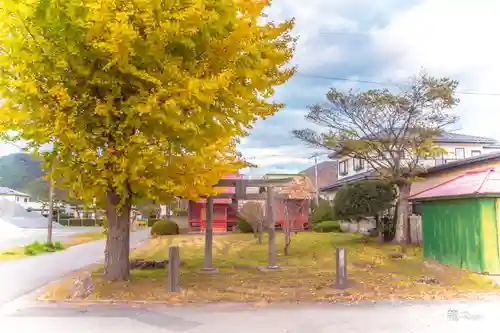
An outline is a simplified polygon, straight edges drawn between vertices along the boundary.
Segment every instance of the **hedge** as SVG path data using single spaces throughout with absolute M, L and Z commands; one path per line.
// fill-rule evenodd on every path
M 311 220 L 313 224 L 318 223 L 324 221 L 328 221 L 333 219 L 333 209 L 329 202 L 326 200 L 321 199 L 323 200 L 320 200 L 319 204 L 314 210 L 311 216 Z
M 240 218 L 239 220 L 238 218 L 238 224 L 237 226 L 239 230 L 243 233 L 253 233 L 254 231 L 251 225 L 245 220 Z
M 313 226 L 313 231 L 316 232 L 341 232 L 340 222 L 336 221 L 323 221 L 321 222 L 315 223 Z
M 175 222 L 168 220 L 159 220 L 154 223 L 151 230 L 151 235 L 156 236 L 171 235 L 175 235 L 179 234 L 179 227 Z
M 88 227 L 89 226 L 103 226 L 104 224 L 104 219 L 96 219 L 98 220 L 86 218 L 82 219 L 77 219 L 71 218 L 73 219 L 59 219 L 59 224 L 65 226 L 71 226 L 75 227 L 84 226 Z

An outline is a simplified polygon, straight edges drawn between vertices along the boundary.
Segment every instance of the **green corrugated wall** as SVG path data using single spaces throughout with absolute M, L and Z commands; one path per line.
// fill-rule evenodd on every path
M 430 259 L 436 259 L 438 262 L 478 272 L 498 273 L 500 269 L 500 262 L 498 238 L 498 228 L 496 215 L 496 198 L 473 198 L 442 200 L 423 202 L 422 207 L 422 226 L 424 249 L 424 257 Z
M 485 264 L 484 272 L 492 274 L 496 274 L 500 273 L 500 256 L 499 251 L 500 249 L 498 239 L 498 220 L 497 218 L 499 215 L 497 211 L 499 205 L 497 204 L 498 198 L 482 198 L 479 202 L 481 211 L 482 231 L 482 242 L 483 256 Z

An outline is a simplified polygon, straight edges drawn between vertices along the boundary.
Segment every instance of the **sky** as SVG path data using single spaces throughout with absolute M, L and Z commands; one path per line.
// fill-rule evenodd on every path
M 354 80 L 385 82 L 401 82 L 425 68 L 431 76 L 447 76 L 460 81 L 458 97 L 462 100 L 455 111 L 460 117 L 460 121 L 456 126 L 456 132 L 492 137 L 500 140 L 500 48 L 497 41 L 497 33 L 500 29 L 500 2 L 493 0 L 321 0 L 273 0 L 268 17 L 276 22 L 294 17 L 297 22 L 293 32 L 299 39 L 293 63 L 298 69 L 297 74 L 284 85 L 278 88 L 274 97 L 276 101 L 285 103 L 286 107 L 270 118 L 256 123 L 249 137 L 242 139 L 239 148 L 247 159 L 259 168 L 244 171 L 248 174 L 257 176 L 268 172 L 277 173 L 294 173 L 313 165 L 311 154 L 316 151 L 306 146 L 292 136 L 291 130 L 315 126 L 304 120 L 308 105 L 324 102 L 327 91 L 332 87 L 343 89 L 355 88 L 360 90 L 383 87 L 349 81 L 327 79 L 333 77 Z M 17 151 L 12 145 L 0 144 L 0 156 Z M 326 154 L 319 157 L 326 160 Z

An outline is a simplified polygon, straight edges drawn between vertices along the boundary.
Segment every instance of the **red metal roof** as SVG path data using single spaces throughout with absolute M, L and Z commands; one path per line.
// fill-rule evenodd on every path
M 215 198 L 214 200 L 214 204 L 230 204 L 233 200 L 229 198 Z M 227 175 L 229 176 L 224 176 L 223 179 L 243 179 L 243 175 Z M 235 192 L 235 188 L 233 187 L 227 187 L 222 189 L 224 190 L 220 193 L 230 193 L 234 194 Z M 206 203 L 207 202 L 206 198 L 201 198 L 201 199 L 196 202 L 202 203 Z
M 410 200 L 434 198 L 451 197 L 474 195 L 496 194 L 500 194 L 500 170 L 496 170 L 495 168 L 490 167 L 467 172 L 451 180 L 416 194 L 409 198 Z

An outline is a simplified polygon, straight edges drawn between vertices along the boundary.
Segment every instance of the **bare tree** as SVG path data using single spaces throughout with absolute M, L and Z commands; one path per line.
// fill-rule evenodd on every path
M 284 215 L 284 222 L 282 227 L 283 229 L 285 239 L 284 240 L 284 255 L 288 256 L 289 252 L 289 248 L 292 240 L 292 233 L 297 226 L 297 222 L 300 221 L 300 217 L 302 214 L 306 201 L 301 199 L 283 199 Z
M 328 104 L 310 106 L 306 119 L 326 128 L 321 134 L 308 128 L 294 131 L 295 136 L 312 145 L 327 148 L 335 153 L 364 160 L 379 177 L 387 179 L 398 186 L 396 241 L 402 244 L 409 242 L 408 210 L 408 198 L 412 179 L 424 171 L 420 161 L 424 158 L 441 154 L 442 150 L 433 144 L 433 139 L 437 136 L 449 125 L 454 123 L 459 119 L 447 111 L 460 101 L 454 95 L 459 82 L 445 77 L 441 78 L 433 78 L 422 71 L 417 76 L 410 78 L 408 84 L 398 86 L 393 92 L 386 89 L 361 92 L 351 90 L 346 93 L 332 88 L 327 94 Z
M 262 234 L 264 226 L 265 217 L 263 208 L 261 203 L 257 201 L 246 201 L 243 205 L 239 211 L 240 216 L 244 218 L 252 227 L 254 231 L 254 233 L 258 235 L 258 243 L 262 245 Z

